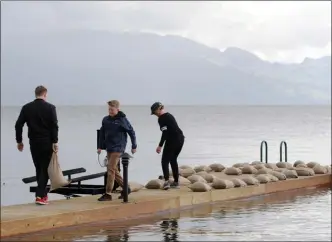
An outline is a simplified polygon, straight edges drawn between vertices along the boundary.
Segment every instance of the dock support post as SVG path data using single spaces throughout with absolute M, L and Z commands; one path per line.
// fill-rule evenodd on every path
M 264 139 L 261 143 L 260 150 L 260 161 L 263 162 L 263 147 L 265 144 L 265 163 L 268 163 L 268 145 L 266 141 Z
M 121 157 L 121 159 L 123 167 L 123 203 L 127 203 L 128 201 L 128 172 L 129 160 L 134 157 L 131 157 L 128 153 L 124 153 Z

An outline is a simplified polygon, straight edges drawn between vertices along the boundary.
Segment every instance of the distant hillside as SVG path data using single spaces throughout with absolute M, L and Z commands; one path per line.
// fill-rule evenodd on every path
M 223 52 L 181 37 L 173 36 L 160 36 L 152 34 L 132 33 L 116 33 L 101 31 L 83 31 L 78 31 L 9 36 L 2 36 L 1 71 L 1 99 L 2 105 L 19 105 L 33 97 L 33 90 L 36 85 L 43 84 L 49 88 L 51 100 L 57 104 L 103 104 L 107 99 L 116 98 L 127 104 L 149 104 L 157 99 L 169 104 L 281 104 L 329 104 L 331 100 L 331 56 L 315 60 L 307 58 L 301 64 L 283 64 L 267 62 L 248 52 L 238 48 L 230 47 Z

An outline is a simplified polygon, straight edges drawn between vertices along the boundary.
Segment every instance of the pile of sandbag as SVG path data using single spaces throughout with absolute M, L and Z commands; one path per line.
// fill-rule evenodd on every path
M 331 174 L 331 166 L 323 166 L 316 162 L 310 162 L 306 163 L 303 161 L 297 160 L 292 164 L 287 162 L 267 163 L 256 161 L 251 162 L 251 164 L 247 163 L 237 163 L 229 167 L 226 167 L 219 163 L 214 163 L 208 166 L 204 165 L 195 166 L 194 168 L 186 165 L 180 166 L 180 174 L 179 181 L 180 185 L 189 187 L 193 192 L 200 192 L 209 191 L 212 189 L 227 189 L 264 184 L 272 182 L 283 181 L 289 179 L 296 179 L 301 176 L 312 176 L 322 174 Z M 147 183 L 145 187 L 148 189 L 161 189 L 163 185 L 162 175 L 158 179 L 152 180 Z M 173 181 L 172 176 L 169 180 Z M 234 177 L 238 175 L 238 179 Z

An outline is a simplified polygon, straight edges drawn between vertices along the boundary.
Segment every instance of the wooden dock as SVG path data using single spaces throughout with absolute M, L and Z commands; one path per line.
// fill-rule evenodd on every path
M 38 206 L 34 204 L 30 204 L 7 206 L 1 207 L 1 238 L 20 234 L 29 233 L 50 229 L 102 221 L 107 220 L 125 220 L 134 219 L 138 217 L 151 216 L 159 212 L 174 210 L 201 204 L 244 198 L 272 193 L 297 189 L 327 185 L 331 185 L 331 174 L 326 174 L 307 177 L 303 177 L 253 186 L 220 190 L 214 190 L 207 192 L 191 192 L 186 186 L 179 189 L 172 189 L 168 191 L 144 189 L 129 195 L 129 203 L 125 204 L 120 200 L 116 199 L 110 202 L 97 202 L 98 196 L 90 196 L 65 200 L 51 201 L 51 204 L 47 206 Z

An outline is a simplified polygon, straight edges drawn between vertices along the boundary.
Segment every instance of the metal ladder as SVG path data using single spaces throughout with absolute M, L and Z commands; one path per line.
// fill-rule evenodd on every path
M 281 141 L 280 145 L 279 156 L 279 161 L 282 162 L 283 162 L 283 147 L 284 149 L 284 158 L 285 158 L 284 162 L 287 162 L 287 157 L 288 159 L 287 153 L 288 155 L 287 148 L 287 142 L 285 141 Z M 261 143 L 260 148 L 260 161 L 263 162 L 263 148 L 265 148 L 265 163 L 268 163 L 268 145 L 267 141 L 263 140 Z

